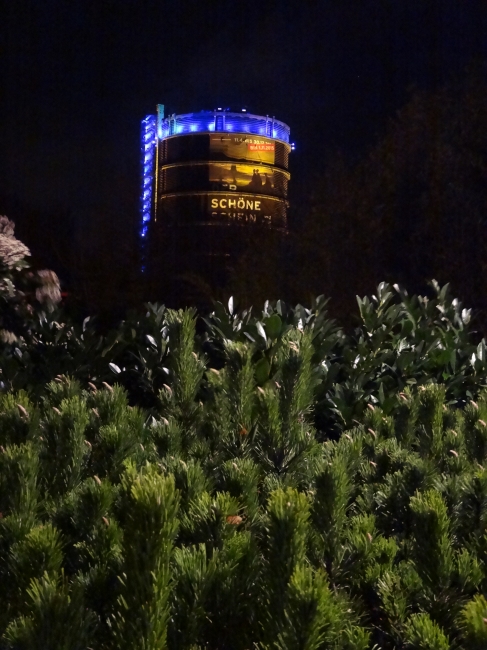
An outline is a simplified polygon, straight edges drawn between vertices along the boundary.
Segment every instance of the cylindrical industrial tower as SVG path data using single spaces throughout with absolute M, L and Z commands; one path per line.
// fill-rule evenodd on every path
M 222 285 L 228 270 L 241 253 L 250 234 L 263 229 L 285 233 L 289 174 L 288 161 L 291 146 L 289 142 L 289 127 L 274 118 L 226 111 L 221 109 L 164 117 L 164 106 L 159 105 L 157 116 L 148 116 L 142 123 L 142 143 L 143 165 L 141 241 L 147 240 L 147 268 L 158 269 L 160 258 L 164 257 L 164 268 L 170 266 L 175 273 L 197 275 L 210 284 Z

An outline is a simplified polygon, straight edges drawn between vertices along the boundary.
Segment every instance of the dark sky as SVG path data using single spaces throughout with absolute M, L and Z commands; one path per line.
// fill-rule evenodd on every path
M 463 71 L 472 58 L 487 59 L 487 1 L 473 0 L 286 0 L 258 2 L 247 0 L 79 0 L 19 0 L 4 2 L 0 23 L 0 91 L 0 211 L 22 209 L 22 205 L 44 210 L 72 210 L 79 227 L 92 230 L 101 219 L 126 224 L 137 217 L 139 137 L 140 120 L 162 102 L 168 111 L 177 113 L 219 106 L 247 106 L 251 112 L 274 115 L 289 124 L 297 149 L 291 164 L 297 182 L 323 165 L 323 155 L 338 150 L 357 156 L 382 133 L 388 121 L 408 98 L 410 86 L 431 90 Z

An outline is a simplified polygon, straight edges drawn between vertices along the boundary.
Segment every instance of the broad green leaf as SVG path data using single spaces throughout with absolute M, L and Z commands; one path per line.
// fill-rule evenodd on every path
M 273 339 L 277 339 L 281 333 L 282 325 L 282 321 L 278 314 L 274 314 L 265 321 L 265 329 L 269 338 Z
M 259 385 L 263 385 L 269 378 L 270 369 L 270 365 L 267 359 L 263 357 L 256 363 L 254 368 L 255 376 L 256 380 Z

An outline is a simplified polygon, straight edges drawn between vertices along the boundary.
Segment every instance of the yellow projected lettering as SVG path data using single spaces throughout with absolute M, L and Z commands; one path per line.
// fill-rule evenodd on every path
M 231 198 L 223 198 L 219 199 L 215 197 L 211 199 L 211 208 L 213 209 L 220 208 L 224 209 L 231 208 L 236 208 L 240 210 L 261 210 L 261 201 L 259 200 L 246 199 L 242 198 L 237 199 Z

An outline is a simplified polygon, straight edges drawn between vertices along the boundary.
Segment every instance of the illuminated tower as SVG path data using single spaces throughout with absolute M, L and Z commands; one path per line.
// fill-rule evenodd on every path
M 282 234 L 286 232 L 286 220 L 289 173 L 290 131 L 288 126 L 274 118 L 249 114 L 245 111 L 238 113 L 220 109 L 189 114 L 164 116 L 164 107 L 159 104 L 157 115 L 147 116 L 142 123 L 142 145 L 143 167 L 140 236 L 146 251 L 147 267 L 156 273 L 161 271 L 197 276 L 211 284 L 222 285 L 228 270 L 245 247 L 250 235 L 269 230 Z

